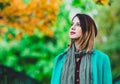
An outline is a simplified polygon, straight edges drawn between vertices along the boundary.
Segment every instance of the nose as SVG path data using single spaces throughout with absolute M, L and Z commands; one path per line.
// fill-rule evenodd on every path
M 71 28 L 71 30 L 75 30 L 75 25 L 72 25 Z

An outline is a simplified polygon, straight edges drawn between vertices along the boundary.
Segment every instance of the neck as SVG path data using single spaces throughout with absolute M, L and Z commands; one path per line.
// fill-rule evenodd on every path
M 79 51 L 80 49 L 78 41 L 76 39 L 75 44 L 76 51 Z

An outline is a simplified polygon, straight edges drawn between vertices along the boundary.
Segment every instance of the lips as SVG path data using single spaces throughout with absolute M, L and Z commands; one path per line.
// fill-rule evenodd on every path
M 73 32 L 70 32 L 71 35 L 75 34 L 75 32 L 71 31 Z

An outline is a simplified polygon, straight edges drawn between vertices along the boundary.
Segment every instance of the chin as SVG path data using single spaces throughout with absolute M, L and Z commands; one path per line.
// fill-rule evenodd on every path
M 78 39 L 78 37 L 71 37 L 69 38 L 73 40 Z

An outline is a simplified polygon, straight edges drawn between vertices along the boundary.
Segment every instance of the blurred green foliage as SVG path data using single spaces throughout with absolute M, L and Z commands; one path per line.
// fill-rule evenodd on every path
M 65 2 L 64 1 L 59 10 L 59 15 L 58 13 L 57 19 L 53 26 L 54 32 L 54 36 L 52 37 L 44 36 L 43 34 L 39 33 L 37 29 L 35 30 L 34 35 L 30 36 L 29 37 L 26 33 L 24 36 L 24 37 L 19 40 L 12 40 L 12 41 L 8 38 L 4 36 L 0 42 L 0 60 L 1 64 L 8 66 L 18 71 L 19 71 L 23 72 L 32 77 L 38 80 L 43 84 L 49 84 L 52 72 L 54 57 L 66 49 L 69 42 L 69 38 L 68 33 L 70 26 L 71 23 L 69 18 L 70 10 L 67 9 L 66 6 L 68 3 Z M 120 27 L 119 21 L 120 23 L 120 5 L 119 7 L 120 0 L 113 1 L 110 6 L 104 5 L 106 6 L 97 5 L 93 2 L 89 0 L 72 0 L 74 1 L 70 4 L 71 8 L 76 8 L 81 10 L 81 13 L 87 13 L 93 16 L 98 27 L 99 32 L 98 33 L 98 37 L 96 38 L 96 42 L 95 44 L 96 48 L 101 50 L 109 55 L 110 57 L 111 62 L 112 66 L 113 79 L 119 75 L 120 75 L 120 60 L 119 62 L 120 56 L 120 44 L 119 46 L 120 39 L 120 35 L 119 31 L 120 31 L 119 25 Z M 12 32 L 13 35 L 16 31 L 12 29 L 12 30 L 8 32 Z
M 120 10 L 119 2 L 120 4 L 120 0 L 116 0 L 116 1 L 113 0 L 111 6 L 101 6 L 97 7 L 98 13 L 95 17 L 95 19 L 98 25 L 99 35 L 97 39 L 96 47 L 108 54 L 110 57 L 112 68 L 113 80 L 116 77 L 120 75 L 120 60 L 119 62 L 120 58 L 120 44 L 119 46 L 120 39 L 120 32 L 119 34 L 120 28 L 119 29 L 120 25 L 120 12 L 119 8 Z

